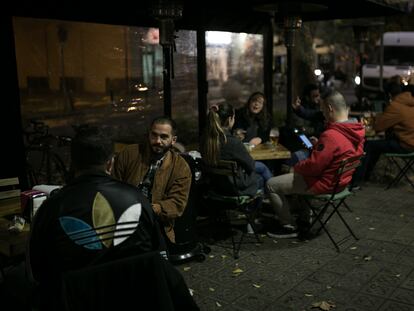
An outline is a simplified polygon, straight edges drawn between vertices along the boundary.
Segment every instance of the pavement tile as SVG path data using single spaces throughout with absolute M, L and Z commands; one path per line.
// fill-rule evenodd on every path
M 359 307 L 363 307 L 365 311 L 377 310 L 384 302 L 385 300 L 384 298 L 366 294 L 362 293 L 363 294 L 357 294 L 357 296 L 352 300 L 352 304 Z
M 414 310 L 414 306 L 401 303 L 389 300 L 383 304 L 379 310 L 380 311 L 412 311 Z
M 412 205 L 414 194 L 401 187 L 384 192 L 383 185 L 372 184 L 366 187 L 348 201 L 354 213 L 344 211 L 343 215 L 360 239 L 356 241 L 351 238 L 341 245 L 341 253 L 337 252 L 325 233 L 311 240 L 302 242 L 295 239 L 273 239 L 262 236 L 263 244 L 250 243 L 241 245 L 240 259 L 234 260 L 230 249 L 226 249 L 217 245 L 212 245 L 212 251 L 202 263 L 192 262 L 177 266 L 190 288 L 194 290 L 194 297 L 201 310 L 265 311 L 296 311 L 309 310 L 313 302 L 325 300 L 336 304 L 335 311 L 348 310 L 359 311 L 414 310 L 414 210 Z M 336 240 L 347 235 L 347 230 L 337 217 L 333 217 L 327 226 Z M 232 272 L 238 267 L 244 271 L 237 274 Z M 230 237 L 220 243 L 229 245 Z
M 265 297 L 257 294 L 253 292 L 250 292 L 236 301 L 231 304 L 242 309 L 254 311 L 252 310 L 262 310 L 264 309 L 272 303 L 270 299 L 267 299 L 270 297 Z
M 402 303 L 414 305 L 414 291 L 408 289 L 402 288 L 397 288 L 390 297 L 390 299 L 395 300 Z

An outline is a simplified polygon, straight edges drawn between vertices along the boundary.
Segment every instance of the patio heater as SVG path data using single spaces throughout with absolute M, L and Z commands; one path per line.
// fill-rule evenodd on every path
M 151 13 L 153 17 L 159 21 L 159 42 L 163 49 L 163 88 L 164 110 L 164 115 L 171 117 L 172 113 L 171 84 L 171 80 L 174 76 L 173 53 L 175 49 L 175 26 L 174 21 L 182 17 L 182 13 L 183 9 L 182 5 L 176 2 L 166 1 L 160 1 L 151 6 Z
M 295 35 L 297 30 L 301 28 L 302 24 L 302 20 L 300 16 L 296 15 L 286 15 L 283 20 L 283 25 L 285 45 L 287 49 L 287 77 L 286 112 L 286 125 L 290 128 L 292 125 L 292 111 L 293 89 L 293 82 L 292 84 L 293 77 L 292 52 L 295 45 Z

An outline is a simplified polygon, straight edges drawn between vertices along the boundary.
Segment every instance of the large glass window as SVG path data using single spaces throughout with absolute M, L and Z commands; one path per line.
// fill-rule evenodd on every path
M 32 120 L 44 122 L 52 135 L 74 135 L 73 125 L 92 124 L 105 125 L 113 128 L 116 141 L 127 143 L 142 141 L 145 137 L 146 127 L 154 117 L 163 114 L 163 57 L 162 48 L 159 44 L 159 31 L 155 28 L 133 27 L 39 19 L 15 17 L 14 22 L 15 45 L 20 94 L 21 109 L 24 128 L 29 128 Z M 191 143 L 198 138 L 197 125 L 192 123 L 197 122 L 196 69 L 196 32 L 180 31 L 176 43 L 177 50 L 174 54 L 175 64 L 174 68 L 175 78 L 172 83 L 172 104 L 173 117 L 177 118 L 184 144 Z
M 198 96 L 197 89 L 197 56 L 196 31 L 184 31 L 182 30 L 177 33 L 176 46 L 176 50 L 174 53 L 174 78 L 171 83 L 172 93 L 172 116 L 177 123 L 178 131 L 178 141 L 184 144 L 186 148 L 191 148 L 197 145 L 199 140 L 198 125 Z
M 209 105 L 215 104 L 226 101 L 232 104 L 237 108 L 243 105 L 251 93 L 258 91 L 263 91 L 263 36 L 254 34 L 207 31 L 206 36 L 207 79 L 208 81 L 208 101 Z

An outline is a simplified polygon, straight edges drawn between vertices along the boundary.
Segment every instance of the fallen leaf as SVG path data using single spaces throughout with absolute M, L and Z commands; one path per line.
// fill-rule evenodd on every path
M 360 258 L 359 256 L 355 256 L 354 259 L 356 259 L 356 260 Z
M 364 259 L 366 261 L 371 261 L 372 260 L 372 256 L 364 256 L 363 260 Z
M 376 229 L 374 227 L 370 227 L 369 230 L 371 230 L 371 231 Z
M 243 269 L 237 268 L 234 270 L 233 271 L 234 274 L 239 274 L 245 271 L 241 270 Z
M 398 274 L 395 276 L 399 278 L 401 275 L 402 274 Z
M 184 271 L 188 271 L 192 268 L 190 267 L 184 267 L 183 269 Z
M 310 294 L 305 293 L 305 296 L 308 297 L 314 297 L 312 296 L 314 295 Z
M 261 234 L 260 237 L 263 238 L 268 236 L 265 234 Z
M 355 218 L 357 221 L 360 220 L 360 217 L 355 217 Z
M 262 285 L 255 284 L 251 284 L 256 288 L 260 288 L 261 286 Z
M 279 241 L 273 240 L 273 243 L 277 244 L 278 242 Z
M 212 292 L 216 291 L 215 290 L 215 289 L 211 287 L 208 289 Z
M 326 286 L 327 289 L 331 289 L 333 287 L 329 285 Z
M 355 246 L 352 247 L 350 247 L 350 250 L 354 250 L 358 248 Z
M 209 255 L 209 258 L 214 258 L 216 256 L 214 255 Z
M 193 289 L 189 288 L 190 295 L 193 296 L 193 295 L 195 291 Z
M 217 307 L 221 307 L 222 305 L 218 302 L 216 300 L 216 305 Z
M 331 309 L 336 307 L 336 305 L 331 302 L 323 301 L 319 302 L 317 302 L 312 304 L 312 308 L 319 308 L 321 310 L 327 311 L 331 310 Z

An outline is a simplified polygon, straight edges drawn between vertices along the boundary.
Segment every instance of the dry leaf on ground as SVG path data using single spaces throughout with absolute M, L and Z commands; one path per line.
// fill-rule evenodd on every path
M 328 311 L 336 307 L 336 305 L 334 303 L 325 301 L 319 301 L 321 302 L 316 302 L 312 304 L 312 308 L 319 308 L 319 309 L 324 311 Z

